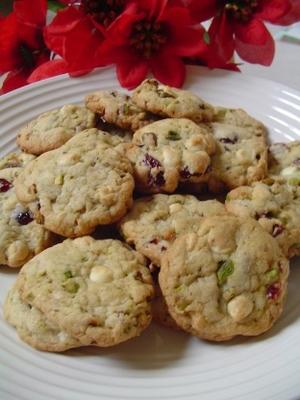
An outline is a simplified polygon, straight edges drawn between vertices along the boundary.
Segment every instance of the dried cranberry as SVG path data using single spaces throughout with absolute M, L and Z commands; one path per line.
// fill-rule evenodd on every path
M 183 170 L 180 171 L 180 175 L 182 179 L 189 179 L 192 175 L 188 169 L 188 168 L 186 165 L 183 169 Z
M 11 188 L 12 184 L 8 181 L 6 179 L 2 179 L 1 177 L 0 182 L 0 192 L 6 192 Z
M 153 174 L 149 173 L 148 178 L 148 185 L 151 186 L 163 186 L 165 183 L 164 173 L 163 171 L 159 171 L 156 175 L 151 175 Z
M 263 212 L 261 213 L 256 213 L 255 216 L 256 219 L 265 218 L 269 219 L 274 217 L 273 216 L 272 212 Z
M 146 153 L 143 161 L 145 165 L 151 168 L 157 168 L 161 166 L 160 162 L 156 159 L 147 153 Z
M 30 211 L 24 211 L 26 212 L 21 212 L 17 214 L 16 218 L 17 222 L 21 225 L 26 225 L 33 221 L 33 217 Z
M 280 291 L 280 287 L 278 283 L 275 283 L 271 285 L 267 288 L 267 294 L 266 294 L 268 299 L 276 300 L 275 299 L 279 297 Z
M 276 224 L 273 227 L 272 236 L 275 237 L 276 237 L 284 231 L 284 227 L 282 225 Z
M 158 244 L 158 240 L 159 239 L 155 238 L 153 239 L 148 243 L 154 244 Z
M 293 162 L 293 164 L 299 166 L 300 164 L 300 158 L 296 158 Z
M 232 139 L 225 137 L 224 138 L 220 138 L 219 140 L 221 143 L 228 144 L 235 144 L 237 142 L 237 138 L 235 137 Z
M 161 251 L 166 251 L 168 249 L 164 246 L 162 246 L 161 249 Z

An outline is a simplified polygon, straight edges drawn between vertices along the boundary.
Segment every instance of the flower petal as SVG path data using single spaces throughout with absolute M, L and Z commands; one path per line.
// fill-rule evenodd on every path
M 261 3 L 260 11 L 256 12 L 256 17 L 267 21 L 272 22 L 286 14 L 289 10 L 290 9 L 290 5 L 288 0 L 262 0 Z
M 232 24 L 228 21 L 225 13 L 223 13 L 219 16 L 217 16 L 213 19 L 208 31 L 209 36 L 211 45 L 213 46 L 215 51 L 220 59 L 227 61 L 231 59 L 233 55 L 234 51 L 234 47 L 233 30 Z
M 168 3 L 168 0 L 142 0 L 139 5 L 141 9 L 145 10 L 149 19 L 159 19 L 162 14 L 164 11 Z
M 45 40 L 48 47 L 53 51 L 61 56 L 67 63 L 70 72 L 85 69 L 92 69 L 98 66 L 104 65 L 100 55 L 100 50 L 104 37 L 99 31 L 95 29 L 93 24 L 90 19 L 74 7 L 69 7 L 59 12 L 58 12 L 51 24 L 46 27 L 45 32 Z
M 188 10 L 182 7 L 168 7 L 165 11 L 160 20 L 166 25 L 168 33 L 168 41 L 167 45 L 168 51 L 172 52 L 175 54 L 183 56 L 192 56 L 202 51 L 205 46 L 203 35 L 205 31 L 203 27 L 200 25 L 196 27 L 192 26 L 192 22 Z
M 235 23 L 234 28 L 235 36 L 242 42 L 250 44 L 260 46 L 258 45 L 263 45 L 268 41 L 269 33 L 265 26 L 263 22 L 258 19 L 254 18 L 247 23 Z
M 19 44 L 17 19 L 15 13 L 10 13 L 8 16 L 0 19 L 0 73 L 7 72 L 16 68 L 21 65 L 21 58 L 18 51 Z
M 275 47 L 274 40 L 265 26 L 260 20 L 254 19 L 247 24 L 240 24 L 236 26 L 235 33 L 235 42 L 236 50 L 240 57 L 244 60 L 250 63 L 256 63 L 268 66 L 272 63 L 274 57 Z
M 18 21 L 19 27 L 19 31 L 21 34 L 21 40 L 27 44 L 30 48 L 38 49 L 43 43 L 42 31 L 44 26 L 46 22 L 47 2 L 46 0 L 14 0 L 14 11 L 16 15 Z
M 122 86 L 128 89 L 132 89 L 139 85 L 145 78 L 149 69 L 147 61 L 133 53 L 130 48 L 120 48 L 119 51 L 119 61 L 116 68 L 117 76 L 119 81 Z
M 24 70 L 25 69 L 19 69 L 13 71 L 9 73 L 3 83 L 2 87 L 0 91 L 0 94 L 6 93 L 23 86 L 27 85 L 27 80 L 29 72 Z
M 291 0 L 289 1 L 290 7 L 289 11 L 286 14 L 279 18 L 273 21 L 274 24 L 285 25 L 290 25 L 296 22 L 300 22 L 300 0 Z
M 28 83 L 32 83 L 37 81 L 68 72 L 67 65 L 65 61 L 60 59 L 58 60 L 53 60 L 46 62 L 42 64 L 32 72 L 27 81 Z
M 188 3 L 188 7 L 190 11 L 191 16 L 195 22 L 200 22 L 205 21 L 211 18 L 216 14 L 217 8 L 217 1 L 215 0 L 189 0 Z
M 176 87 L 181 87 L 185 79 L 186 71 L 185 66 L 182 60 L 178 57 L 173 54 L 168 53 L 167 51 L 163 51 L 154 58 L 150 59 L 150 64 L 151 70 L 156 79 L 160 81 L 165 84 Z

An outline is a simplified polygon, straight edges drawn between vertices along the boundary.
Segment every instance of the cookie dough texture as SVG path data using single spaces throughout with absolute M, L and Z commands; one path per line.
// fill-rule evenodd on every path
M 102 347 L 111 346 L 127 340 L 138 335 L 147 327 L 151 320 L 151 302 L 154 290 L 151 276 L 143 256 L 126 247 L 123 243 L 115 240 L 95 240 L 90 237 L 84 237 L 73 240 L 69 239 L 47 250 L 32 260 L 24 266 L 20 274 L 22 282 L 20 291 L 22 300 L 32 305 L 42 312 L 62 330 L 78 340 L 83 345 L 96 345 Z
M 134 245 L 136 249 L 147 257 L 155 264 L 159 266 L 163 255 L 169 247 L 172 242 L 181 234 L 198 229 L 204 217 L 208 216 L 221 215 L 227 214 L 223 204 L 215 200 L 200 201 L 192 195 L 171 195 L 157 194 L 150 197 L 140 198 L 135 201 L 131 210 L 121 221 L 119 225 L 120 232 L 128 244 Z
M 283 304 L 287 289 L 287 281 L 289 270 L 289 265 L 275 240 L 255 221 L 251 219 L 241 219 L 234 216 L 223 216 L 221 217 L 209 217 L 204 220 L 197 232 L 189 233 L 178 238 L 169 249 L 163 258 L 159 278 L 159 282 L 170 313 L 180 327 L 190 333 L 204 339 L 216 341 L 228 340 L 237 335 L 250 336 L 259 335 L 271 328 L 282 312 Z
M 3 311 L 5 320 L 15 327 L 20 338 L 25 342 L 36 349 L 44 351 L 59 352 L 67 350 L 72 348 L 81 346 L 80 341 L 74 338 L 64 331 L 60 330 L 58 325 L 48 320 L 46 316 L 35 307 L 22 301 L 19 290 L 20 282 L 17 282 L 10 290 L 5 301 Z
M 17 143 L 22 150 L 32 154 L 39 155 L 50 150 L 60 147 L 76 134 L 86 129 L 92 128 L 96 126 L 96 117 L 94 113 L 84 107 L 73 105 L 66 105 L 61 108 L 46 112 L 42 114 L 30 122 L 19 131 L 17 139 Z
M 153 123 L 135 132 L 133 138 L 132 145 L 128 145 L 126 154 L 134 166 L 134 172 L 137 188 L 140 191 L 144 193 L 151 193 L 164 192 L 171 193 L 175 191 L 180 182 L 206 182 L 209 178 L 211 166 L 211 160 L 210 156 L 215 153 L 215 142 L 208 128 L 204 126 L 200 127 L 192 121 L 184 118 L 167 118 Z
M 5 156 L 0 159 L 0 170 L 8 168 L 22 168 L 35 158 L 35 156 L 24 152 L 11 152 Z
M 226 203 L 226 207 L 229 212 L 241 217 L 251 217 L 257 220 L 267 232 L 269 232 L 278 242 L 284 253 L 289 257 L 300 255 L 300 187 L 297 185 L 290 185 L 281 180 L 274 180 L 270 178 L 262 182 L 254 183 L 251 187 L 247 186 L 240 187 L 230 192 L 227 196 Z
M 114 144 L 119 144 L 119 140 L 106 133 L 95 129 L 91 129 L 78 134 L 64 145 L 58 149 L 45 153 L 29 164 L 21 173 L 16 182 L 16 190 L 19 200 L 30 207 L 39 222 L 43 223 L 47 229 L 63 236 L 70 237 L 82 236 L 93 231 L 97 225 L 103 225 L 115 222 L 123 216 L 131 205 L 134 182 L 131 174 L 132 170 L 129 160 L 115 149 Z
M 17 222 L 20 214 L 28 213 L 28 209 L 20 204 L 16 196 L 14 186 L 16 177 L 21 173 L 22 168 L 8 168 L 0 170 L 0 181 L 8 183 L 8 191 L 0 190 L 0 265 L 6 265 L 10 267 L 20 267 L 34 256 L 53 244 L 55 239 L 53 234 L 30 218 L 26 221 Z
M 240 186 L 250 184 L 253 182 L 261 180 L 267 175 L 267 145 L 265 128 L 261 125 L 245 126 L 217 122 L 211 124 L 212 132 L 214 138 L 216 142 L 216 152 L 212 159 L 212 173 L 209 182 L 209 189 L 213 192 L 219 192 L 225 189 L 233 189 Z
M 277 176 L 285 180 L 290 184 L 295 185 L 300 184 L 300 141 L 294 141 L 287 143 L 276 143 L 270 146 L 269 151 L 269 174 L 272 176 Z
M 178 89 L 164 85 L 153 79 L 147 79 L 140 84 L 134 91 L 132 95 L 132 100 L 140 107 L 148 111 L 163 117 L 178 118 L 188 118 L 196 122 L 208 122 L 213 120 L 214 116 L 214 108 L 196 95 L 188 91 Z
M 242 109 L 231 109 L 220 107 L 215 107 L 215 116 L 214 121 L 235 126 L 240 127 L 255 129 L 265 129 L 262 123 L 251 116 L 247 112 Z
M 98 91 L 93 93 L 88 94 L 85 99 L 85 103 L 87 108 L 103 118 L 107 122 L 116 125 L 121 128 L 134 131 L 158 119 L 159 118 L 142 109 L 132 102 L 131 98 L 128 95 L 114 91 Z

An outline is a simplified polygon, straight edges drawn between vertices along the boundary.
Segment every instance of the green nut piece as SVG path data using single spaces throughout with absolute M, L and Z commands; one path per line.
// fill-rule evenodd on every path
M 234 272 L 234 264 L 232 260 L 226 260 L 228 261 L 220 262 L 219 264 L 219 268 L 217 272 L 218 283 L 221 285 L 223 285 L 226 281 L 229 276 Z

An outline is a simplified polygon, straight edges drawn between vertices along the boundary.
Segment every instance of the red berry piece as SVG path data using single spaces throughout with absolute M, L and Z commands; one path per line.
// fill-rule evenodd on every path
M 30 211 L 24 211 L 26 212 L 21 212 L 17 214 L 16 218 L 17 222 L 21 225 L 26 225 L 33 221 L 33 217 Z
M 8 181 L 6 179 L 0 178 L 0 192 L 7 192 L 12 186 L 12 184 Z
M 271 285 L 267 288 L 267 298 L 269 299 L 274 300 L 278 298 L 280 293 L 280 287 L 278 283 L 275 283 Z

